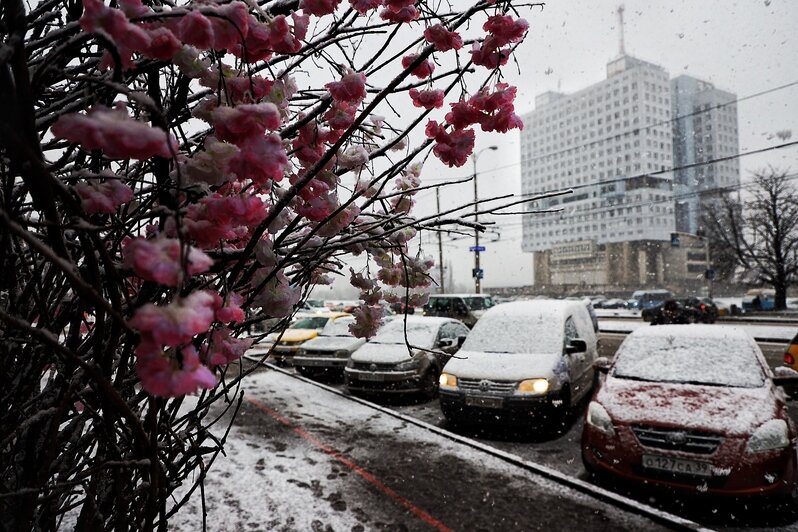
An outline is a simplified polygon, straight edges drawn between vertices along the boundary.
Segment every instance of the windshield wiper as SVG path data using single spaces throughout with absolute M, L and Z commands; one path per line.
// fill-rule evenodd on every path
M 693 380 L 691 381 L 667 381 L 669 382 L 685 384 L 694 385 L 708 386 L 719 387 L 734 387 L 730 384 L 718 383 L 709 382 Z
M 488 350 L 486 350 L 482 352 L 489 353 L 508 354 L 512 353 L 509 351 Z
M 647 382 L 662 382 L 660 381 L 634 376 L 620 375 L 616 373 L 612 377 L 618 378 L 636 381 Z

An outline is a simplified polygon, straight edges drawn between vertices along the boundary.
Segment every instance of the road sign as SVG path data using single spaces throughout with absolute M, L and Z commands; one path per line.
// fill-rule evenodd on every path
M 705 270 L 705 279 L 709 280 L 711 281 L 715 279 L 716 272 L 713 268 L 709 268 Z
M 487 249 L 483 246 L 471 246 L 469 249 L 469 251 L 474 252 L 483 252 Z
M 680 235 L 677 233 L 671 233 L 671 247 L 680 247 Z
M 484 276 L 484 270 L 480 268 L 480 269 L 475 268 L 473 269 L 472 270 L 472 277 L 476 279 L 482 279 Z

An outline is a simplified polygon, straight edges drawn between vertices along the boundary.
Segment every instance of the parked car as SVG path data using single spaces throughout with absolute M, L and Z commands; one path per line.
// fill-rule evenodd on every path
M 484 294 L 439 294 L 437 295 L 431 295 L 428 302 L 424 307 L 424 315 L 428 316 L 447 317 L 459 320 L 471 329 L 486 310 L 494 306 L 494 303 L 490 295 Z
M 742 310 L 744 311 L 775 310 L 775 289 L 752 289 L 745 294 L 742 300 Z
M 714 323 L 717 319 L 719 315 L 719 310 L 711 298 L 688 297 L 681 302 L 685 308 L 690 310 L 691 314 L 691 322 L 696 323 Z
M 350 314 L 335 312 L 322 312 L 318 313 L 297 315 L 295 320 L 285 331 L 273 333 L 268 336 L 264 345 L 268 346 L 271 342 L 271 357 L 278 362 L 291 363 L 295 354 L 304 343 L 316 337 L 322 331 L 329 321 L 334 321 L 343 317 L 351 316 Z
M 640 310 L 657 306 L 669 299 L 673 299 L 673 295 L 669 290 L 659 289 L 655 289 L 651 290 L 640 290 L 636 291 L 632 294 L 632 298 L 635 302 L 633 308 Z
M 794 370 L 798 371 L 798 334 L 795 336 L 788 345 L 783 355 L 783 361 L 785 366 Z M 798 396 L 798 385 L 784 385 L 785 390 L 790 396 L 794 397 Z
M 593 363 L 597 356 L 597 339 L 586 305 L 581 301 L 536 300 L 504 304 L 490 309 L 475 326 L 457 356 L 447 363 L 440 378 L 440 402 L 445 419 L 455 422 L 469 422 L 541 424 L 560 421 L 592 388 L 594 377 Z
M 345 367 L 351 354 L 365 343 L 366 339 L 354 337 L 349 330 L 349 325 L 354 323 L 354 317 L 348 316 L 343 316 L 333 320 L 329 320 L 319 334 L 314 338 L 303 343 L 294 356 L 293 364 L 297 372 L 305 376 L 314 376 L 322 373 L 342 375 Z
M 462 322 L 449 318 L 415 316 L 397 317 L 381 327 L 373 338 L 353 353 L 344 371 L 346 389 L 355 394 L 383 393 L 387 394 L 420 393 L 429 398 L 434 397 L 438 390 L 438 378 L 444 365 L 459 348 L 470 331 Z
M 616 298 L 605 300 L 602 304 L 601 308 L 606 309 L 621 309 L 626 308 L 626 301 L 622 299 Z
M 692 311 L 686 308 L 678 301 L 674 299 L 668 299 L 656 306 L 643 309 L 640 315 L 644 321 L 649 322 L 653 325 L 670 324 L 687 324 L 692 322 L 693 315 Z
M 622 342 L 613 363 L 602 357 L 596 363 L 597 368 L 607 373 L 587 409 L 582 438 L 582 455 L 586 471 L 643 485 L 681 491 L 694 495 L 706 494 L 728 496 L 792 496 L 798 488 L 798 468 L 796 462 L 795 427 L 787 414 L 784 395 L 776 386 L 795 379 L 797 375 L 774 377 L 755 341 L 739 328 L 702 325 L 667 325 L 662 327 L 637 329 Z

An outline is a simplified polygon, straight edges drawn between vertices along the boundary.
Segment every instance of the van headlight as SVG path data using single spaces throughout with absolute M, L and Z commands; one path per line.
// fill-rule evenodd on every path
M 395 365 L 394 369 L 397 371 L 408 371 L 418 369 L 421 365 L 420 359 L 416 358 L 412 358 L 412 359 L 401 362 Z
M 307 350 L 303 348 L 299 348 L 297 352 L 298 357 L 299 356 L 303 356 L 307 355 Z
M 611 436 L 615 436 L 615 433 L 611 418 L 604 407 L 599 402 L 592 401 L 588 407 L 586 421 L 589 425 L 606 434 Z
M 751 453 L 762 452 L 773 450 L 782 449 L 789 445 L 789 431 L 786 421 L 779 419 L 772 419 L 759 426 L 749 439 L 746 451 Z
M 441 373 L 439 378 L 439 382 L 440 388 L 447 389 L 457 389 L 458 385 L 457 377 L 451 374 L 445 373 Z
M 520 394 L 526 394 L 539 395 L 544 394 L 549 390 L 550 386 L 549 381 L 544 378 L 537 378 L 535 379 L 528 379 L 520 382 L 517 387 L 517 392 Z
M 347 358 L 350 356 L 350 352 L 346 350 L 339 350 L 334 352 L 334 357 L 339 358 Z

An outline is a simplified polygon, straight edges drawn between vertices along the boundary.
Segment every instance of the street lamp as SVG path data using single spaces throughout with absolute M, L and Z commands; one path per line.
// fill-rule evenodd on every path
M 479 231 L 475 225 L 474 232 L 474 266 L 473 275 L 475 282 L 475 293 L 481 293 L 481 282 L 482 272 L 480 266 Z M 477 161 L 480 154 L 487 150 L 495 151 L 499 148 L 494 145 L 482 149 L 478 152 L 474 153 L 471 157 L 473 165 L 474 202 L 474 210 L 475 214 L 474 221 L 478 224 L 478 214 L 479 210 L 477 178 Z

